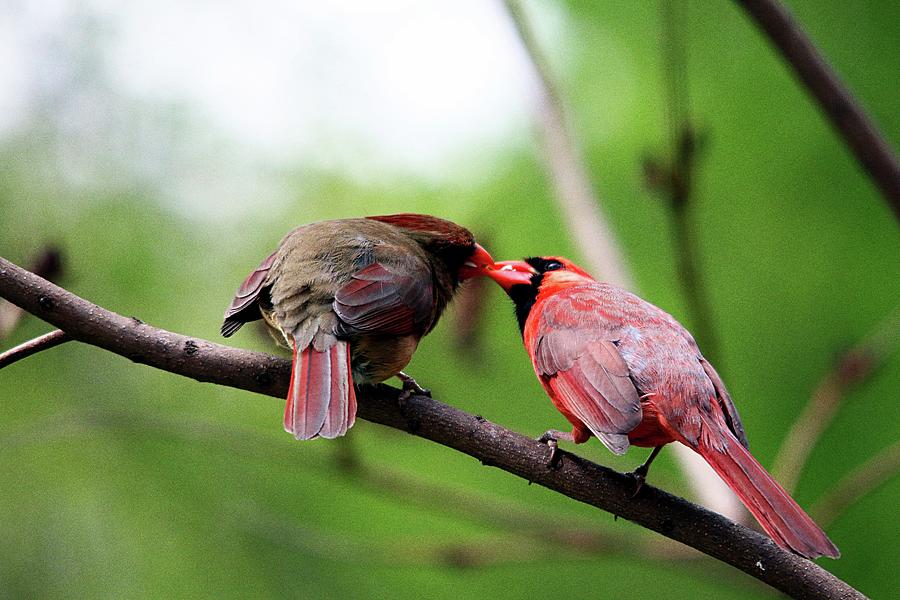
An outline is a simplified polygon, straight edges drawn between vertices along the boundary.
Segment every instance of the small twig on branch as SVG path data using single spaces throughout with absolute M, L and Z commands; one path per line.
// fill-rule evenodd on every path
M 4 352 L 0 353 L 0 369 L 41 351 L 57 346 L 71 339 L 62 330 L 55 330 L 26 342 Z
M 581 255 L 592 272 L 603 280 L 629 290 L 635 290 L 635 283 L 613 231 L 609 224 L 589 178 L 587 168 L 577 144 L 569 129 L 562 99 L 553 81 L 550 69 L 533 34 L 520 3 L 516 0 L 505 0 L 505 5 L 525 50 L 533 65 L 542 93 L 542 102 L 540 112 L 540 136 L 543 147 L 543 155 L 555 192 L 554 196 Z M 694 492 L 702 503 L 727 516 L 737 519 L 745 510 L 735 496 L 707 464 L 695 453 L 680 444 L 674 444 L 672 450 Z
M 864 598 L 862 594 L 816 564 L 778 547 L 771 539 L 708 510 L 646 484 L 636 497 L 632 478 L 565 452 L 557 469 L 547 468 L 548 447 L 541 443 L 427 397 L 413 395 L 400 408 L 397 389 L 380 385 L 360 388 L 358 395 L 358 417 L 408 432 L 472 456 L 485 465 L 493 466 L 570 497 L 607 511 L 690 546 L 731 565 L 795 598 L 823 597 Z M 288 388 L 290 361 L 257 352 L 244 351 L 162 330 L 101 308 L 0 258 L 0 295 L 69 334 L 73 339 L 101 347 L 131 360 L 195 379 L 283 398 Z
M 900 218 L 900 164 L 892 148 L 852 95 L 791 14 L 778 0 L 736 0 L 768 36 L 818 103 L 822 110 L 849 147 L 862 167 L 869 175 L 893 210 L 896 218 Z
M 900 442 L 897 442 L 866 462 L 851 473 L 826 494 L 811 508 L 810 512 L 823 527 L 827 527 L 848 508 L 864 496 L 900 473 Z
M 56 281 L 62 270 L 61 252 L 55 247 L 47 245 L 32 261 L 28 270 L 50 281 Z M 19 307 L 0 299 L 0 340 L 9 336 L 16 327 L 24 313 Z
M 840 357 L 831 371 L 822 379 L 807 404 L 790 429 L 773 463 L 772 473 L 788 492 L 793 492 L 812 451 L 821 436 L 833 419 L 848 392 L 867 378 L 885 362 L 900 342 L 900 308 L 886 319 L 863 341 Z

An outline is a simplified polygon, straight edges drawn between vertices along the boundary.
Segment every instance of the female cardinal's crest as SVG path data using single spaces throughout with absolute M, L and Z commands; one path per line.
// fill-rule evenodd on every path
M 450 221 L 429 215 L 410 213 L 400 213 L 400 214 L 372 216 L 366 218 L 390 224 L 412 232 L 418 233 L 441 240 L 444 244 L 457 246 L 470 247 L 474 245 L 475 241 L 473 234 L 468 230 Z

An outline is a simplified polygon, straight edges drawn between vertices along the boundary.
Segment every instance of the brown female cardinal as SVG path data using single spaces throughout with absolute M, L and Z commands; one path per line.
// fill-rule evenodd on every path
M 655 448 L 647 461 L 635 471 L 639 487 L 651 463 L 663 445 L 677 440 L 701 455 L 733 490 L 769 535 L 780 545 L 804 557 L 839 557 L 838 550 L 825 534 L 749 453 L 746 435 L 736 409 L 719 375 L 702 355 L 691 334 L 666 312 L 626 291 L 598 281 L 565 258 L 541 257 L 498 263 L 488 273 L 513 299 L 519 325 L 536 373 L 548 396 L 573 427 L 571 434 L 550 430 L 540 439 L 551 444 L 551 462 L 556 452 L 556 438 L 583 444 L 593 435 L 615 454 L 623 454 L 630 445 Z
M 226 313 L 221 333 L 228 338 L 247 322 L 263 318 L 276 338 L 293 350 L 293 365 L 284 418 L 284 428 L 298 439 L 332 438 L 344 435 L 356 419 L 355 383 L 379 383 L 397 374 L 404 382 L 404 390 L 425 391 L 401 371 L 408 364 L 420 339 L 432 330 L 461 281 L 483 273 L 494 261 L 468 230 L 446 220 L 421 214 L 397 214 L 318 222 L 299 227 L 288 234 L 276 250 L 244 280 Z

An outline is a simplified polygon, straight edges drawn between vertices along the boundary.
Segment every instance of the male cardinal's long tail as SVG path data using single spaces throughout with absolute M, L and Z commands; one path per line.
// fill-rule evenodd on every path
M 701 435 L 696 451 L 710 464 L 717 473 L 736 494 L 765 530 L 778 544 L 808 558 L 823 556 L 837 558 L 841 553 L 818 526 L 724 426 L 720 428 L 705 422 L 705 435 Z
M 355 392 L 351 376 L 349 344 L 343 341 L 338 341 L 325 352 L 318 352 L 310 345 L 299 353 L 294 342 L 292 371 L 284 418 L 284 428 L 297 439 L 305 440 L 317 437 L 332 438 L 343 436 L 354 423 L 357 409 Z

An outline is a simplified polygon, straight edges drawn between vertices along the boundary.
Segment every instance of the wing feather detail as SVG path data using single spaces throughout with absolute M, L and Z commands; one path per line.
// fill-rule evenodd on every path
M 398 335 L 423 334 L 433 318 L 434 308 L 434 291 L 432 279 L 427 265 L 411 264 L 404 270 L 378 262 L 374 262 L 355 273 L 349 282 L 336 291 L 333 307 L 334 311 L 345 325 L 356 332 Z
M 536 371 L 553 393 L 554 399 L 563 411 L 578 419 L 614 453 L 623 454 L 629 445 L 627 434 L 639 425 L 642 417 L 639 392 L 631 378 L 628 365 L 616 346 L 616 333 L 583 293 L 573 299 L 558 293 L 545 303 L 533 335 L 533 360 Z
M 247 277 L 242 283 L 225 313 L 221 332 L 224 337 L 231 337 L 244 323 L 261 318 L 261 314 L 258 305 L 258 300 L 276 256 L 277 252 L 271 254 L 253 271 Z
M 744 448 L 749 449 L 749 443 L 737 409 L 733 402 L 729 393 L 720 377 L 713 367 L 705 358 L 701 357 L 700 362 L 706 374 L 712 383 L 715 389 L 718 402 L 724 414 L 725 420 L 729 428 Z

